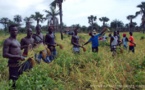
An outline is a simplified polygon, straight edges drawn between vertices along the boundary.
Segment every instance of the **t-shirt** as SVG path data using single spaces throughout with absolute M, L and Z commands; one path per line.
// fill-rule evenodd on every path
M 79 44 L 79 36 L 75 35 L 73 35 L 71 41 L 73 43 Z M 79 46 L 73 45 L 74 47 L 78 47 Z
M 127 46 L 128 39 L 126 38 L 128 37 L 123 37 L 122 39 L 123 45 Z
M 129 39 L 130 43 L 129 41 L 129 46 L 134 46 L 133 42 L 134 44 L 134 40 L 133 36 L 130 36 Z M 132 43 L 131 44 L 131 42 L 132 42 Z
M 90 38 L 89 41 L 90 42 L 92 43 L 92 47 L 98 47 L 99 46 L 99 42 L 98 39 L 101 34 L 100 33 Z
M 118 36 L 114 36 L 110 37 L 114 39 L 113 40 L 111 43 L 112 46 L 117 46 L 118 44 Z
M 48 47 L 51 51 L 55 51 L 56 50 L 55 46 L 54 46 L 53 45 L 56 44 L 55 41 L 55 37 L 54 33 L 48 34 L 50 33 L 48 33 L 45 38 L 45 42 L 49 44 L 47 45 Z M 54 47 L 53 48 L 52 50 L 52 46 L 53 46 Z
M 51 34 L 47 34 L 46 36 L 47 40 L 46 38 L 46 43 L 48 43 L 54 45 L 55 43 L 55 37 L 53 33 Z

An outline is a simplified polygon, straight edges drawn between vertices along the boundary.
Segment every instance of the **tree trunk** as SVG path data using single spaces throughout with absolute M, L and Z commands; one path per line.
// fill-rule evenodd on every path
M 37 20 L 37 25 L 39 25 L 39 20 Z
M 59 5 L 60 17 L 60 30 L 61 36 L 61 40 L 63 40 L 63 36 L 62 27 L 62 3 L 60 1 Z

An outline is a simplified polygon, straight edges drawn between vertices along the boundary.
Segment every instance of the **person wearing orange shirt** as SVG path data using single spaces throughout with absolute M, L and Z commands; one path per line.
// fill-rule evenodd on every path
M 135 48 L 136 44 L 135 45 L 134 40 L 133 33 L 131 32 L 128 33 L 130 34 L 129 41 L 129 51 L 132 51 L 134 53 L 135 52 Z

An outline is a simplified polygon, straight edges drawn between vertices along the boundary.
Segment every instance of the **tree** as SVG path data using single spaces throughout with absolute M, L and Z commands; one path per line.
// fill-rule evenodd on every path
M 62 25 L 63 24 L 62 17 L 62 4 L 64 0 L 54 0 L 50 5 L 55 8 L 56 8 L 57 5 L 59 8 L 60 21 L 60 27 L 61 39 L 63 40 Z
M 93 25 L 95 20 L 96 22 L 97 16 L 90 15 L 88 18 L 88 22 L 92 28 L 93 31 Z
M 26 24 L 26 28 L 30 28 L 32 21 L 31 17 L 25 17 L 24 20 Z
M 20 22 L 22 22 L 22 18 L 21 15 L 15 15 L 14 18 L 14 22 L 19 25 L 21 25 Z
M 136 17 L 133 15 L 129 15 L 128 14 L 127 19 L 130 20 L 129 27 L 130 32 L 133 28 L 133 21 L 132 20 Z
M 123 22 L 115 19 L 116 20 L 113 20 L 110 24 L 111 28 L 115 28 L 115 29 L 119 28 L 123 28 L 124 26 Z
M 39 23 L 44 21 L 46 18 L 42 16 L 45 16 L 39 12 L 35 12 L 35 14 L 31 14 L 33 15 L 29 16 L 37 22 L 37 25 L 39 25 Z
M 48 23 L 49 27 L 50 25 L 55 27 L 55 30 L 57 30 L 58 24 L 58 18 L 55 16 L 59 15 L 59 11 L 56 11 L 54 7 L 50 7 L 50 12 L 49 10 L 45 10 L 45 11 L 47 14 L 46 13 L 46 18 L 48 19 Z
M 82 26 L 81 29 L 84 33 L 85 32 L 87 31 L 87 27 L 86 26 Z
M 140 9 L 141 10 L 136 12 L 136 16 L 139 16 L 137 15 L 142 14 L 141 23 L 141 27 L 143 27 L 144 31 L 143 29 L 143 34 L 145 30 L 145 2 L 141 2 L 141 4 L 137 5 L 138 9 L 139 7 Z
M 108 22 L 109 20 L 110 19 L 106 17 L 102 17 L 98 19 L 102 22 L 103 22 L 103 26 L 106 26 L 105 22 Z
M 9 19 L 5 17 L 4 17 L 0 19 L 0 23 L 4 25 L 4 29 L 6 32 L 8 24 L 9 23 Z

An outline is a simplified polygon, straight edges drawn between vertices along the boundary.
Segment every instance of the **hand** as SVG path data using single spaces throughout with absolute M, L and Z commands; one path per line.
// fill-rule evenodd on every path
M 79 47 L 83 47 L 85 45 L 82 45 Z
M 57 44 L 52 44 L 53 47 L 57 46 Z
M 23 60 L 21 61 L 25 60 L 25 57 L 24 56 L 20 56 L 20 60 Z

